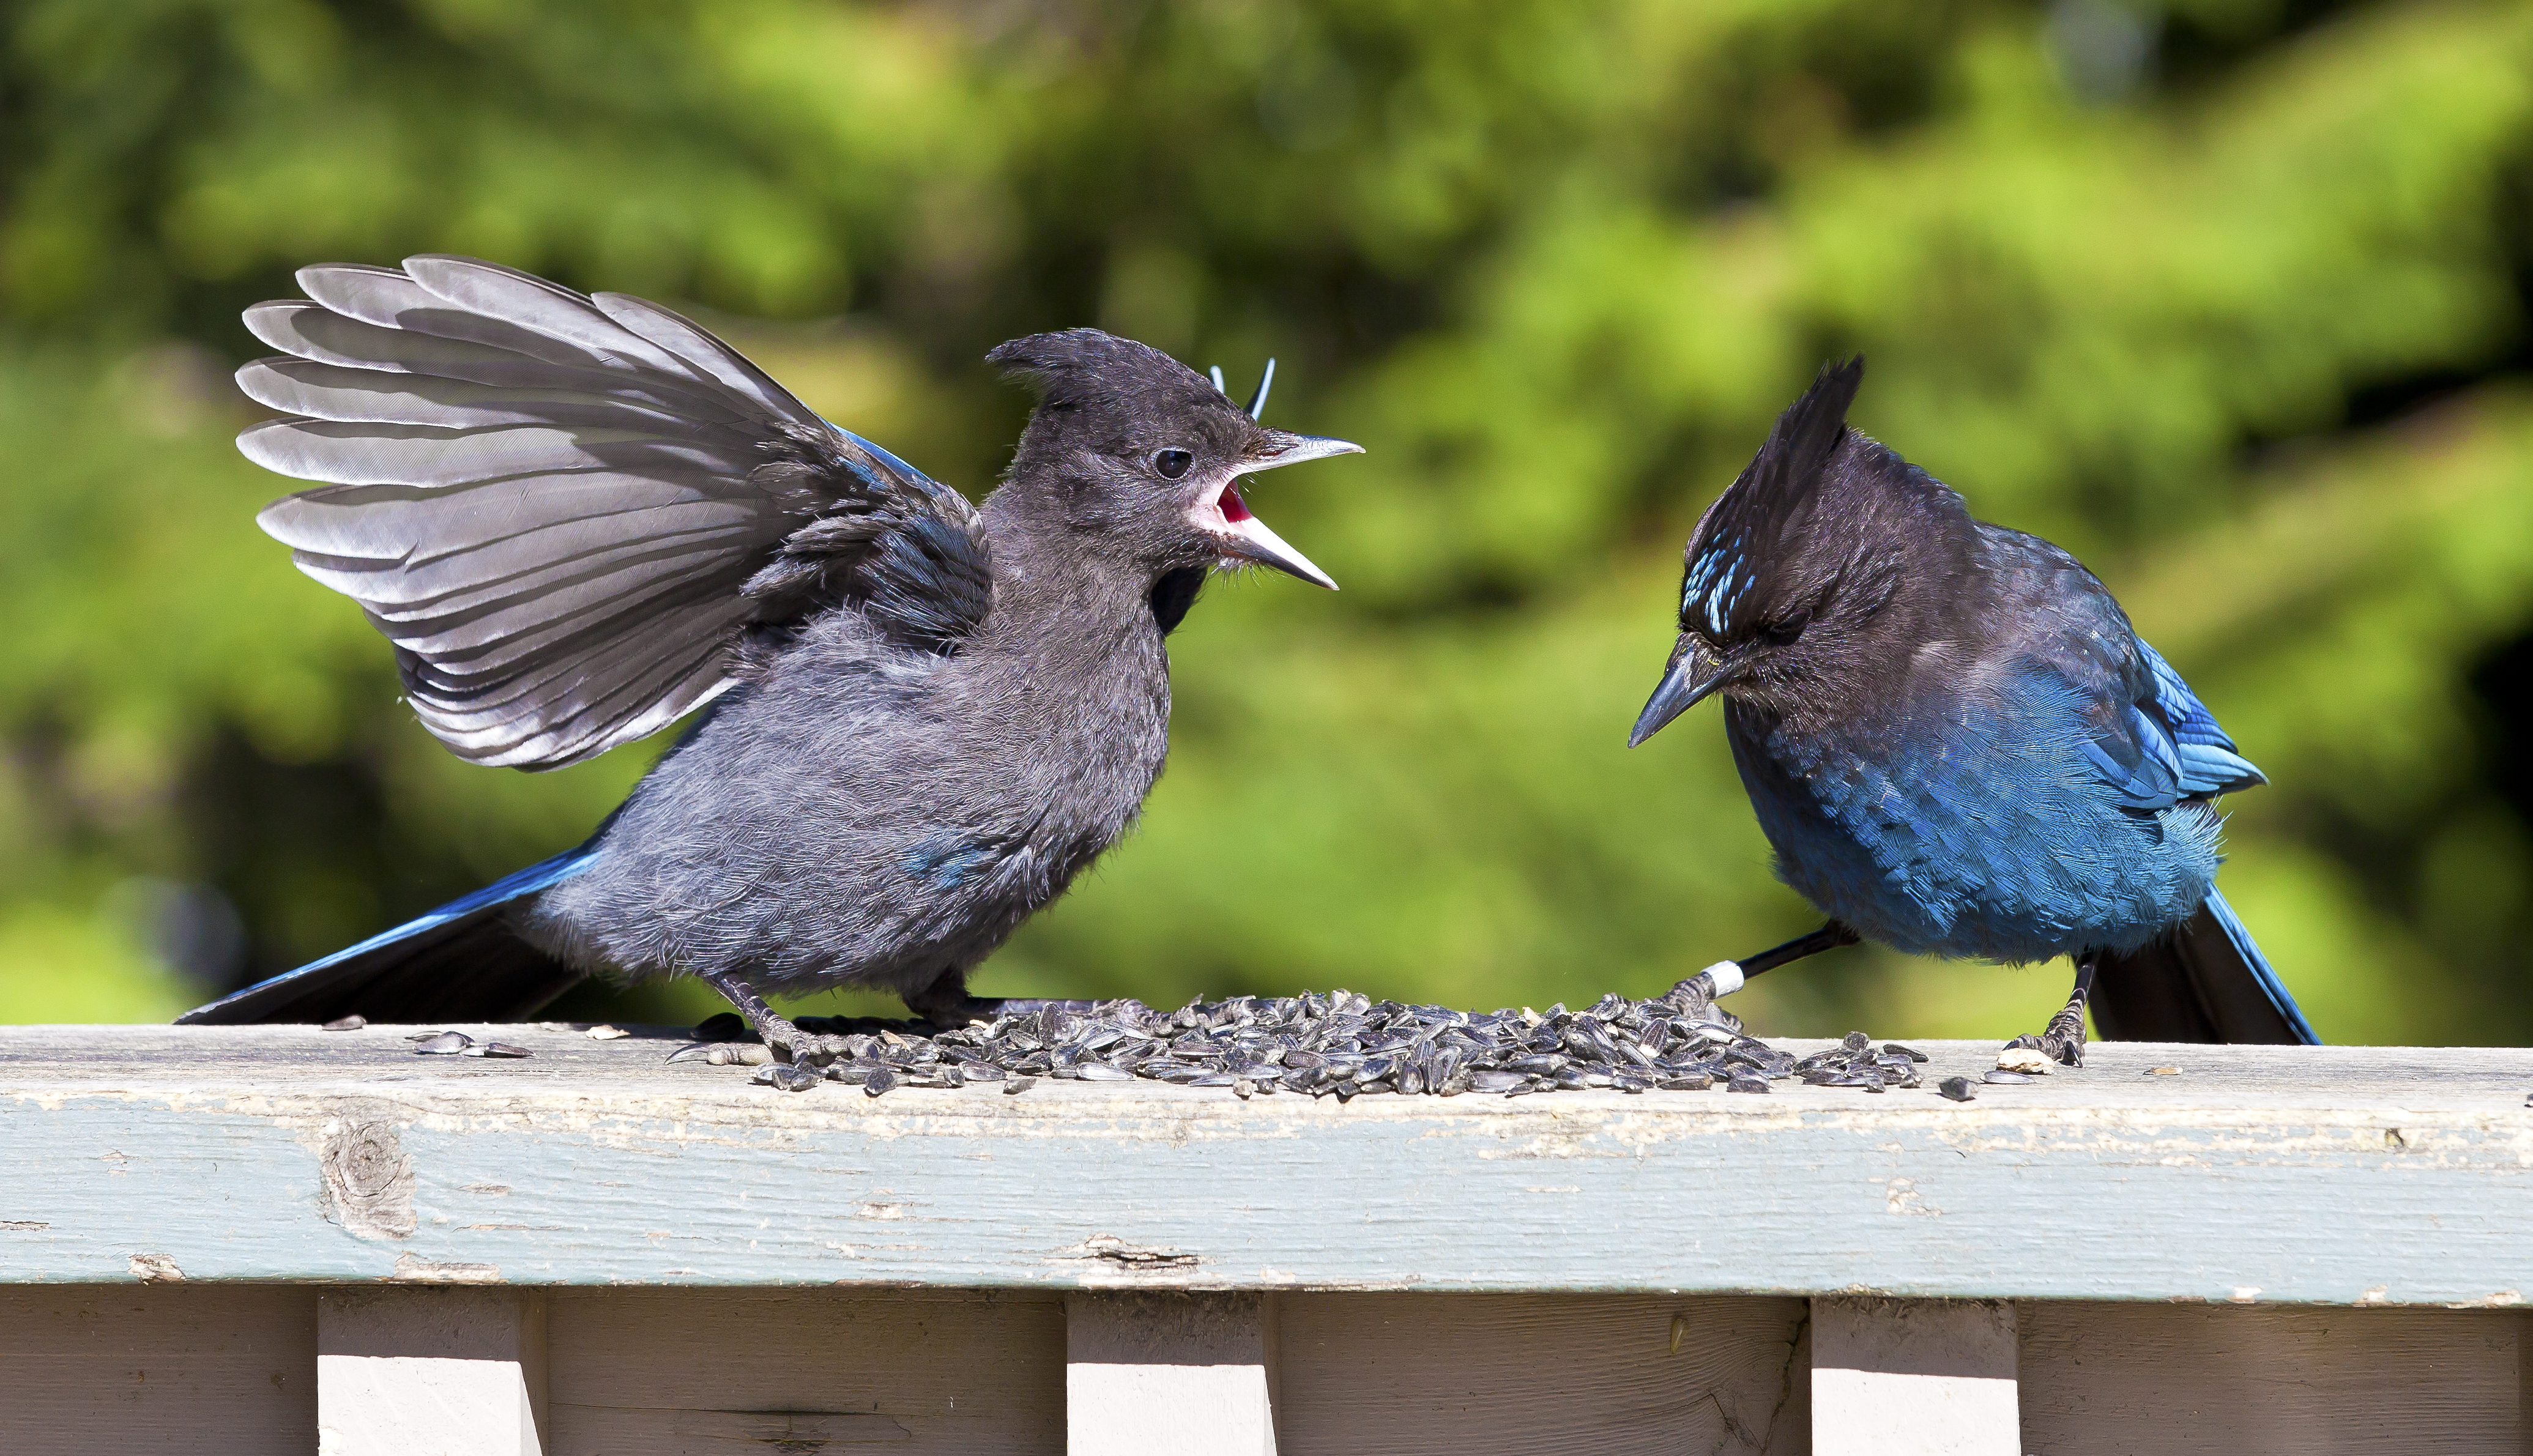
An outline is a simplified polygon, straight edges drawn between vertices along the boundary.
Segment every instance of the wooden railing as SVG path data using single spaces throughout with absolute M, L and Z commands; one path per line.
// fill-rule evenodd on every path
M 414 1056 L 403 1029 L 49 1027 L 0 1033 L 0 1451 L 660 1452 L 831 1451 L 1162 1452 L 2400 1452 L 2526 1450 L 2528 1359 L 2520 1293 L 2533 1285 L 2533 1052 L 2098 1046 L 2088 1068 L 1947 1101 L 1935 1079 L 1991 1066 L 1992 1046 L 1934 1042 L 1925 1088 L 1877 1094 L 1778 1082 L 1774 1090 L 1315 1099 L 1126 1082 L 777 1094 L 736 1068 L 666 1062 L 661 1038 L 592 1039 L 569 1027 L 468 1029 L 530 1047 L 523 1061 Z

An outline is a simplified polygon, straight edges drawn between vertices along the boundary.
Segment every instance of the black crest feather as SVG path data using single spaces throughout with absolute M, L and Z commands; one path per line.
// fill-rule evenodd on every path
M 1768 561 L 1783 553 L 1791 540 L 1800 535 L 1816 495 L 1811 488 L 1823 477 L 1849 434 L 1845 416 L 1860 385 L 1865 361 L 1860 356 L 1824 368 L 1806 392 L 1781 414 L 1764 445 L 1732 486 L 1710 507 L 1691 536 L 1684 556 L 1680 612 L 1682 622 L 1721 636 L 1730 631 Z

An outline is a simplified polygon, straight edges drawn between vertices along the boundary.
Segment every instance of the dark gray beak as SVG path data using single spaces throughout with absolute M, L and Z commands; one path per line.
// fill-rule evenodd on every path
M 1662 679 L 1647 702 L 1627 739 L 1630 749 L 1641 744 L 1685 711 L 1716 691 L 1727 680 L 1736 665 L 1729 660 L 1720 659 L 1691 634 L 1681 633 Z

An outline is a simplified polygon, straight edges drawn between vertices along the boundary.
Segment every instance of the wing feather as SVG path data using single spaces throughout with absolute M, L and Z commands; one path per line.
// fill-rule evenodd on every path
M 299 360 L 389 375 L 433 377 L 534 391 L 564 389 L 601 391 L 628 399 L 653 401 L 677 416 L 762 428 L 761 414 L 723 394 L 679 379 L 559 364 L 483 343 L 375 325 L 304 300 L 262 302 L 243 314 L 251 334 Z
M 828 424 L 726 343 L 673 311 L 622 295 L 584 296 L 525 273 L 467 259 L 424 255 L 396 269 L 321 263 L 298 273 L 309 300 L 261 304 L 246 313 L 250 331 L 289 357 L 257 361 L 239 372 L 241 389 L 285 416 L 242 433 L 240 450 L 271 470 L 319 485 L 267 507 L 258 519 L 311 577 L 355 599 L 393 645 L 414 711 L 454 752 L 478 762 L 549 769 L 649 733 L 729 688 L 745 639 L 824 610 L 855 609 L 909 649 L 953 653 L 990 607 L 992 578 L 980 517 L 964 499 L 872 443 Z
M 584 296 L 533 275 L 476 260 L 439 255 L 423 255 L 405 260 L 404 269 L 426 292 L 475 318 L 496 320 L 579 352 L 603 364 L 705 382 L 706 377 L 685 360 L 620 325 Z
M 239 437 L 240 451 L 264 467 L 298 479 L 347 485 L 461 486 L 506 477 L 558 475 L 589 469 L 667 474 L 684 470 L 708 487 L 733 475 L 743 477 L 759 462 L 749 447 L 705 437 L 683 438 L 647 433 L 514 426 L 455 429 L 432 425 L 280 419 L 248 428 Z
M 625 328 L 674 353 L 735 394 L 754 402 L 769 415 L 812 431 L 826 424 L 752 363 L 699 325 L 673 311 L 628 295 L 603 292 L 592 296 L 592 303 Z
M 299 359 L 270 359 L 244 366 L 236 375 L 241 390 L 260 403 L 289 415 L 322 421 L 428 425 L 457 428 L 533 425 L 705 434 L 720 432 L 751 444 L 757 432 L 745 430 L 736 412 L 717 419 L 701 419 L 686 398 L 672 393 L 652 397 L 630 389 L 554 387 L 537 391 L 417 374 L 390 375 Z
M 2142 715 L 2160 730 L 2182 793 L 2197 796 L 2210 796 L 2265 785 L 2267 780 L 2236 746 L 2183 678 L 2153 647 L 2138 637 L 2136 644 L 2152 680 L 2151 698 Z

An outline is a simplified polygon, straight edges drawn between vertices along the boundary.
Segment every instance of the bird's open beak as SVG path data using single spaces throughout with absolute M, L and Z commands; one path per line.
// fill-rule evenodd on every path
M 1729 676 L 1736 666 L 1730 659 L 1721 659 L 1693 635 L 1682 633 L 1669 661 L 1663 678 L 1647 702 L 1631 731 L 1627 746 L 1636 747 L 1685 711 L 1717 690 Z
M 1199 502 L 1195 512 L 1200 524 L 1222 540 L 1225 553 L 1265 564 L 1332 591 L 1338 589 L 1335 582 L 1248 509 L 1236 477 L 1224 485 L 1217 495 Z M 1274 451 L 1244 466 L 1243 475 L 1335 455 L 1362 452 L 1362 447 L 1349 441 L 1269 431 Z

